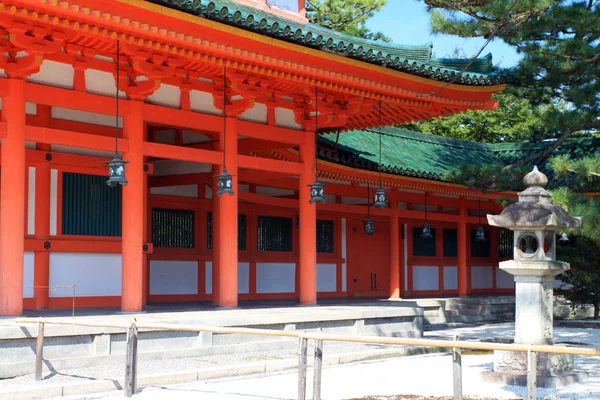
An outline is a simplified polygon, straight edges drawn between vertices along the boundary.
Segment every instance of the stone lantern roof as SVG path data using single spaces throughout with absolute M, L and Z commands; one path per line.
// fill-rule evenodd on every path
M 565 210 L 558 206 L 551 203 L 551 194 L 543 188 L 548 183 L 548 178 L 535 166 L 533 170 L 524 177 L 523 182 L 528 188 L 518 194 L 519 201 L 506 207 L 500 215 L 487 215 L 488 223 L 493 226 L 507 228 L 513 230 L 549 230 L 556 231 L 573 228 L 578 228 L 581 224 L 580 220 L 567 214 Z

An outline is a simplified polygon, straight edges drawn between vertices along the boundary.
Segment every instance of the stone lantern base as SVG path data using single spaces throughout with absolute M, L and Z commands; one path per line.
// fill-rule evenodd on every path
M 560 354 L 537 353 L 537 386 L 543 388 L 552 388 L 571 384 L 588 378 L 588 373 L 584 372 L 574 371 L 574 355 Z M 483 379 L 489 382 L 503 383 L 508 385 L 527 386 L 527 352 L 494 351 L 494 371 L 486 371 L 482 373 Z

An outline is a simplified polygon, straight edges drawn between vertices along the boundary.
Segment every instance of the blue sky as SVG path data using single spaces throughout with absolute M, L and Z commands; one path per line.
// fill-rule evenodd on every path
M 467 57 L 471 57 L 476 54 L 484 43 L 485 39 L 465 39 L 457 37 L 444 35 L 433 35 L 430 31 L 429 17 L 424 2 L 416 0 L 388 0 L 388 4 L 381 9 L 367 24 L 368 28 L 373 31 L 379 31 L 392 38 L 393 43 L 418 45 L 433 42 L 433 49 L 435 57 L 449 57 L 457 47 L 463 50 Z M 516 65 L 519 58 L 518 54 L 510 47 L 499 40 L 493 40 L 484 50 L 481 55 L 485 55 L 491 52 L 493 56 L 493 64 L 506 68 Z

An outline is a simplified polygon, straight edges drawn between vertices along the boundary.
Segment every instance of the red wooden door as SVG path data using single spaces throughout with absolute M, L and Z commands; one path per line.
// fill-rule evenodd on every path
M 389 224 L 386 222 L 375 222 L 375 234 L 368 236 L 363 234 L 363 224 L 361 220 L 353 220 L 351 225 L 349 247 L 349 274 L 348 278 L 350 291 L 356 296 L 388 296 L 390 282 L 389 269 Z

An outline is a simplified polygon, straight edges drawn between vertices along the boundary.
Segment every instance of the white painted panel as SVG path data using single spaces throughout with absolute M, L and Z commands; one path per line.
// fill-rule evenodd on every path
M 115 78 L 112 72 L 107 72 L 90 69 L 86 69 L 84 73 L 85 74 L 86 88 L 87 92 L 107 96 L 114 97 L 116 89 Z M 119 97 L 122 98 L 126 97 L 125 93 L 119 90 Z M 112 59 L 105 60 L 113 63 Z
M 159 176 L 174 175 L 198 173 L 206 173 L 212 171 L 212 165 L 206 164 L 174 160 L 158 160 L 153 162 L 154 168 L 153 176 Z
M 210 186 L 206 185 L 205 186 L 205 198 L 208 199 L 212 199 L 213 197 L 212 188 Z
M 150 261 L 150 295 L 198 294 L 198 261 L 193 261 L 154 260 Z
M 240 191 L 249 192 L 250 189 L 248 184 L 238 184 L 238 190 Z
M 275 188 L 271 187 L 257 186 L 256 189 L 256 193 L 260 195 L 271 196 L 273 197 L 278 196 L 289 196 L 294 195 L 295 191 L 293 190 Z
M 25 147 L 26 149 L 35 150 L 36 148 L 36 144 L 35 142 L 27 141 L 25 143 Z
M 439 270 L 437 266 L 413 266 L 413 290 L 439 290 L 439 279 L 438 274 Z
M 317 292 L 336 292 L 336 264 L 317 264 Z
M 161 195 L 165 195 L 178 197 L 191 198 L 198 198 L 198 187 L 197 183 L 192 185 L 181 185 L 177 186 L 157 187 L 151 187 L 151 194 Z
M 471 271 L 471 287 L 474 289 L 489 289 L 493 288 L 493 278 L 494 268 L 490 266 L 472 266 Z
M 27 77 L 26 81 L 35 83 L 64 88 L 73 89 L 74 73 L 73 65 L 60 63 L 48 60 L 44 60 L 38 72 Z
M 207 261 L 205 264 L 205 293 L 208 294 L 212 294 L 212 261 Z
M 348 204 L 352 205 L 363 204 L 367 204 L 369 200 L 365 198 L 361 198 L 345 196 L 342 196 L 342 204 Z
M 51 113 L 53 118 L 61 119 L 106 126 L 114 127 L 115 123 L 115 116 L 111 115 L 94 113 L 59 107 L 52 107 L 52 111 Z M 119 127 L 123 128 L 123 118 L 119 117 L 118 121 Z
M 164 129 L 166 130 L 155 131 L 154 134 L 154 141 L 158 143 L 165 144 L 174 145 L 175 143 L 175 138 L 176 134 L 175 130 L 171 129 Z
M 37 105 L 34 103 L 26 102 L 26 114 L 29 115 L 37 115 Z
M 29 235 L 35 235 L 35 204 L 36 184 L 36 167 L 28 167 L 28 210 L 27 233 Z
M 238 294 L 249 294 L 249 269 L 250 267 L 248 262 L 238 262 Z
M 276 125 L 293 129 L 300 129 L 303 127 L 295 121 L 295 116 L 293 110 L 284 108 L 277 107 L 275 110 Z
M 51 151 L 59 153 L 73 154 L 96 157 L 111 159 L 114 157 L 114 152 L 83 148 L 66 146 L 61 145 L 57 145 L 51 144 Z
M 176 108 L 180 108 L 181 93 L 180 88 L 176 86 L 166 84 L 162 84 L 152 95 L 148 96 L 147 101 L 150 103 L 169 107 Z
M 408 233 L 407 224 L 403 224 L 404 239 L 403 242 L 403 252 L 404 258 L 403 262 L 404 268 L 404 290 L 408 292 L 408 242 L 407 237 L 408 239 Z
M 265 104 L 257 103 L 252 107 L 240 115 L 239 119 L 243 120 L 247 120 L 265 124 L 267 121 L 267 108 Z
M 443 266 L 443 276 L 444 290 L 458 290 L 458 266 Z
M 413 202 L 412 206 L 412 210 L 417 211 L 425 211 L 425 205 L 423 204 L 414 204 Z M 438 206 L 428 204 L 427 207 L 427 211 L 429 212 L 433 212 L 438 211 Z
M 257 293 L 295 293 L 295 263 L 256 263 L 256 285 Z
M 50 253 L 50 297 L 68 297 L 72 295 L 72 289 L 52 289 L 52 287 L 76 285 L 76 297 L 103 296 L 121 296 L 121 282 L 122 278 L 121 269 L 122 262 L 120 254 L 94 253 Z
M 51 169 L 50 178 L 50 235 L 55 236 L 57 233 L 57 205 L 58 175 L 58 171 L 55 169 Z
M 331 204 L 335 204 L 336 200 L 336 196 L 331 194 L 326 194 L 325 192 L 324 196 L 326 203 Z
M 34 252 L 26 251 L 28 252 L 24 252 L 24 259 L 23 282 L 23 298 L 34 298 Z
M 343 217 L 341 221 L 342 237 L 342 258 L 346 261 L 342 265 L 342 291 L 346 293 L 347 287 L 347 234 L 346 230 L 347 224 L 347 220 Z
M 222 111 L 214 106 L 213 97 L 212 93 L 198 91 L 196 90 L 190 90 L 190 108 L 192 111 L 213 114 L 222 115 Z
M 501 268 L 496 268 L 496 288 L 505 289 L 513 289 L 514 287 L 514 276 L 505 271 L 500 269 Z
M 185 131 L 184 129 L 183 134 L 183 144 L 185 145 L 190 144 L 207 143 L 212 141 L 212 139 L 204 134 L 200 134 L 193 132 Z

